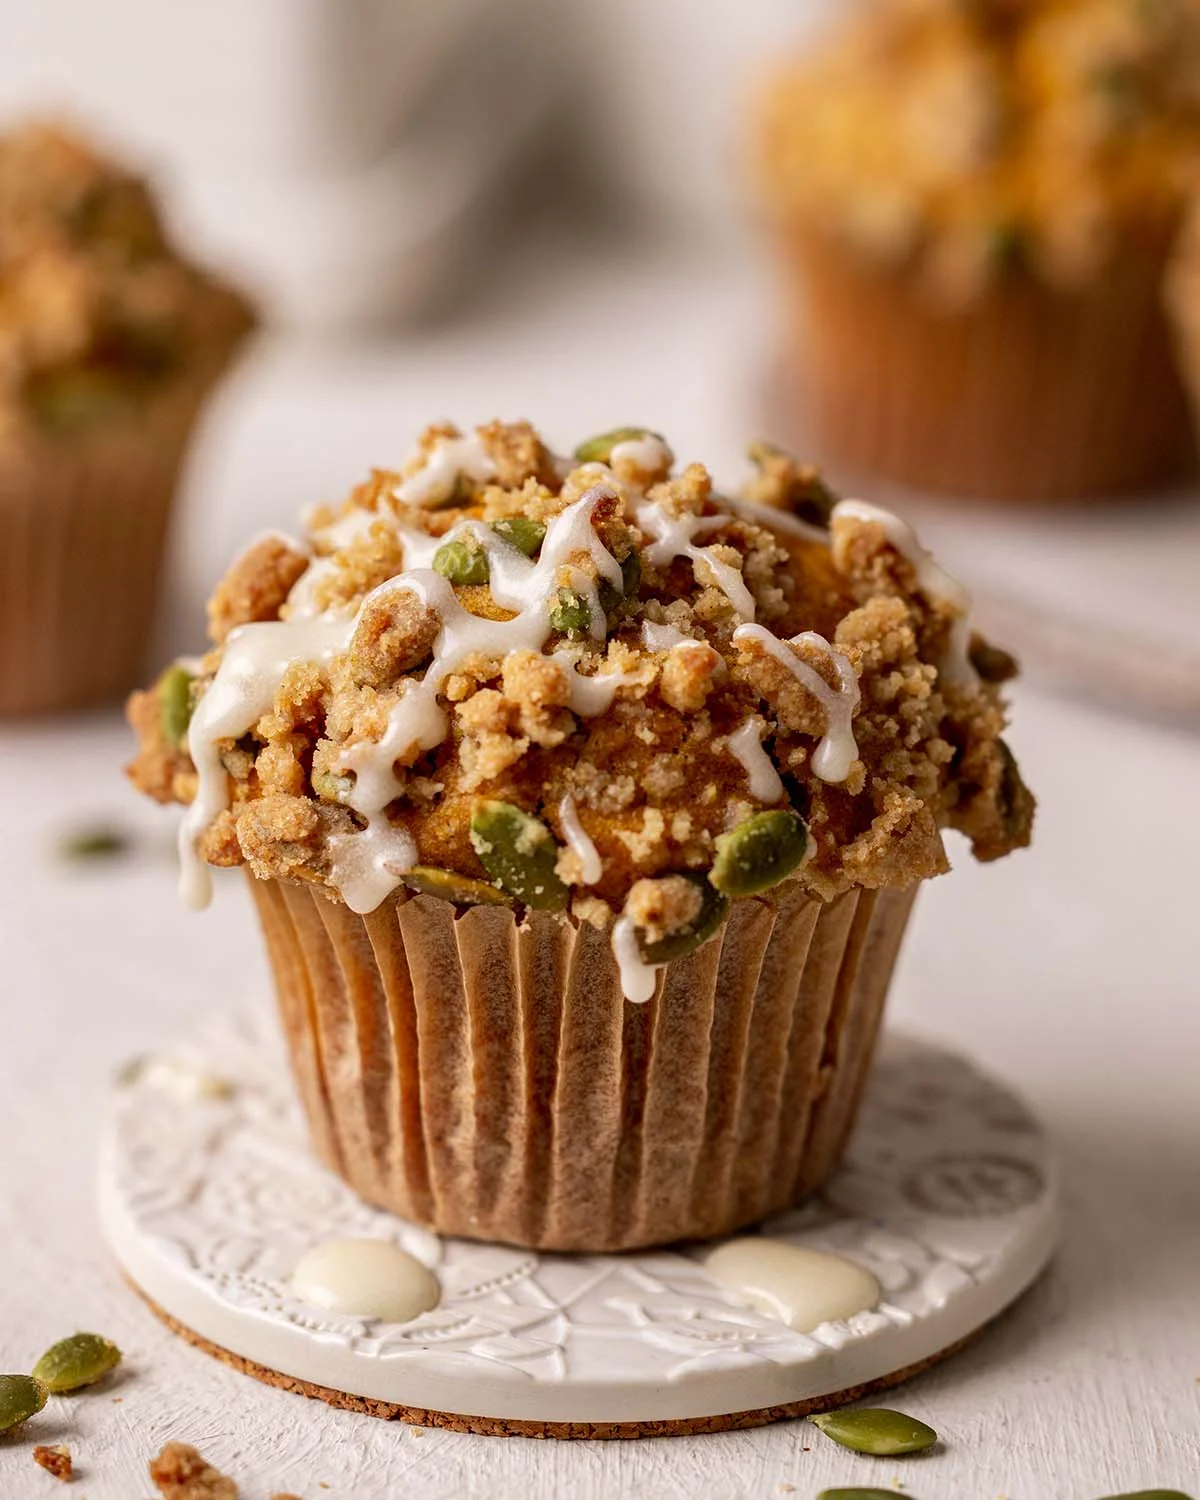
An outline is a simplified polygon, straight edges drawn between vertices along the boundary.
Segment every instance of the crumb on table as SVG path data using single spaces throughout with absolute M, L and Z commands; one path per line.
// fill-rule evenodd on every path
M 70 1482 L 74 1476 L 72 1457 L 68 1448 L 64 1445 L 36 1445 L 33 1450 L 33 1461 L 61 1482 Z
M 157 1457 L 149 1462 L 149 1474 L 165 1500 L 238 1500 L 238 1489 L 234 1482 L 211 1466 L 195 1448 L 183 1443 L 173 1441 L 166 1444 Z

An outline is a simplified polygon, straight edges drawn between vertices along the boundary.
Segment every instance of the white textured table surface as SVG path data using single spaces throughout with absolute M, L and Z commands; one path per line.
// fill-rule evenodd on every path
M 140 805 L 116 775 L 128 741 L 115 715 L 0 730 L 0 1141 L 0 1367 L 26 1368 L 49 1341 L 79 1326 L 117 1338 L 129 1356 L 117 1385 L 48 1409 L 37 1438 L 74 1447 L 85 1500 L 135 1500 L 150 1493 L 144 1462 L 169 1437 L 192 1441 L 258 1500 L 282 1489 L 315 1500 L 652 1496 L 738 1500 L 901 1479 L 914 1500 L 1078 1500 L 1158 1484 L 1200 1490 L 1200 975 L 1196 939 L 1200 849 L 1200 744 L 1026 692 L 1018 700 L 1013 743 L 1043 804 L 1036 850 L 984 870 L 956 848 L 959 868 L 924 894 L 895 988 L 893 1018 L 964 1048 L 1022 1088 L 1057 1137 L 1065 1167 L 1068 1221 L 1064 1249 L 1045 1281 L 981 1343 L 899 1393 L 894 1402 L 938 1427 L 945 1448 L 916 1461 L 869 1460 L 841 1452 L 805 1423 L 730 1435 L 624 1445 L 536 1443 L 391 1427 L 253 1385 L 171 1338 L 119 1281 L 100 1244 L 92 1202 L 95 1152 L 110 1074 L 128 1056 L 168 1042 L 195 1014 L 266 982 L 250 912 L 236 880 L 225 881 L 208 916 L 187 917 L 174 902 L 169 816 Z M 730 404 L 750 343 L 740 301 L 725 300 L 710 331 L 716 352 L 676 296 L 664 345 L 644 323 L 653 299 L 639 280 L 611 319 L 616 278 L 590 310 L 571 296 L 526 327 L 505 311 L 480 310 L 476 328 L 394 354 L 342 359 L 337 387 L 320 382 L 316 360 L 268 359 L 226 406 L 197 471 L 189 528 L 191 594 L 247 529 L 344 487 L 357 471 L 402 449 L 415 424 L 436 412 L 540 414 L 557 433 L 644 415 L 729 464 L 748 401 Z M 144 830 L 136 858 L 72 867 L 54 855 L 58 833 L 94 818 Z M 29 1459 L 29 1442 L 0 1441 L 0 1497 L 20 1500 L 58 1492 Z M 604 327 L 588 349 L 567 346 Z

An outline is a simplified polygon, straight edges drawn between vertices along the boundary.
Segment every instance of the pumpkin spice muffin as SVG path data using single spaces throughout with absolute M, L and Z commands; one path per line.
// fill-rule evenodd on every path
M 987 860 L 1028 842 L 1033 802 L 1004 743 L 1000 682 L 1014 663 L 969 631 L 967 598 L 894 515 L 830 495 L 813 472 L 774 448 L 756 447 L 757 475 L 743 498 L 720 496 L 702 465 L 678 468 L 660 437 L 630 428 L 585 442 L 564 461 L 527 424 L 489 424 L 470 435 L 432 426 L 402 472 L 376 472 L 340 507 L 310 514 L 304 541 L 267 534 L 236 560 L 209 603 L 213 649 L 198 663 L 178 664 L 129 704 L 141 747 L 129 775 L 152 798 L 189 804 L 180 836 L 186 898 L 204 904 L 211 866 L 245 865 L 265 932 L 296 1076 L 319 1152 L 367 1199 L 444 1232 L 559 1249 L 614 1249 L 728 1232 L 812 1191 L 833 1167 L 854 1116 L 894 959 L 917 886 L 948 868 L 942 832 L 956 827 Z
M 780 253 L 794 358 L 817 445 L 824 457 L 952 494 L 1033 499 L 1083 497 L 1138 489 L 1175 479 L 1194 463 L 1194 448 L 1162 303 L 1163 271 L 1200 158 L 1200 5 L 1188 0 L 879 0 L 841 20 L 816 50 L 777 69 L 759 97 L 756 140 L 758 189 Z
M 167 240 L 147 187 L 81 141 L 52 126 L 34 125 L 0 136 L 0 713 L 21 713 L 65 707 L 120 694 L 138 680 L 153 614 L 169 509 L 184 451 L 203 400 L 253 323 L 245 301 L 177 256 Z

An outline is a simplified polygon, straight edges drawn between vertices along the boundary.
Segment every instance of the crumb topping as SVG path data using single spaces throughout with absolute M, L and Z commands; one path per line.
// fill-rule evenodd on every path
M 311 514 L 304 543 L 265 537 L 236 560 L 209 607 L 213 649 L 201 660 L 176 666 L 129 704 L 140 747 L 129 775 L 148 796 L 188 804 L 180 845 L 191 899 L 204 901 L 205 865 L 247 864 L 258 877 L 310 882 L 365 913 L 407 884 L 466 902 L 484 881 L 517 903 L 564 910 L 602 926 L 624 912 L 651 945 L 697 920 L 696 878 L 711 873 L 720 841 L 765 809 L 789 809 L 808 837 L 807 857 L 788 875 L 823 899 L 852 887 L 906 886 L 947 869 L 943 830 L 961 828 L 984 859 L 1027 843 L 1033 806 L 1001 737 L 1005 715 L 997 684 L 1013 663 L 969 630 L 969 599 L 894 515 L 830 495 L 810 468 L 761 448 L 749 498 L 719 495 L 702 465 L 677 468 L 663 440 L 644 433 L 560 460 L 528 424 L 489 424 L 467 436 L 448 426 L 429 428 L 405 468 L 374 473 L 341 507 Z
M 842 22 L 813 51 L 780 67 L 763 91 L 758 133 L 758 167 L 762 191 L 773 213 L 839 234 L 864 252 L 893 264 L 915 261 L 927 288 L 946 300 L 965 300 L 1007 268 L 1022 266 L 1050 281 L 1073 286 L 1096 276 L 1124 229 L 1169 233 L 1190 190 L 1200 150 L 1200 7 L 1190 0 L 974 0 L 884 0 Z
M 239 295 L 179 257 L 167 239 L 156 204 L 144 183 L 76 137 L 51 124 L 33 124 L 0 136 L 0 439 L 62 438 L 138 411 L 157 395 L 189 379 L 203 383 L 214 378 L 254 322 L 249 306 Z

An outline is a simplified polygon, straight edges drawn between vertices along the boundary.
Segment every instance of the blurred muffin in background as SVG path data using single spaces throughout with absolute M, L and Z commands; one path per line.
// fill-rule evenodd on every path
M 205 396 L 253 325 L 253 312 L 244 298 L 180 258 L 166 238 L 155 203 L 142 182 L 71 134 L 49 124 L 33 124 L 0 136 L 0 714 L 18 714 L 68 707 L 120 694 L 137 679 L 147 647 L 171 502 L 188 440 Z
M 1196 457 L 1162 300 L 1164 270 L 1200 154 L 1200 4 L 1187 0 L 878 0 L 839 25 L 817 49 L 778 68 L 759 97 L 756 139 L 757 184 L 782 254 L 794 371 L 821 456 L 953 494 L 1028 499 L 1085 497 L 1148 488 L 1185 474 Z

